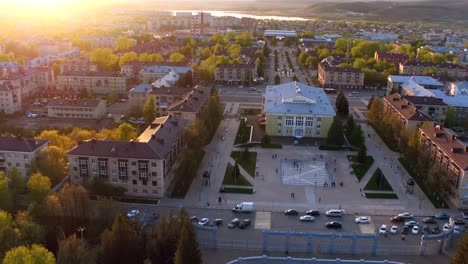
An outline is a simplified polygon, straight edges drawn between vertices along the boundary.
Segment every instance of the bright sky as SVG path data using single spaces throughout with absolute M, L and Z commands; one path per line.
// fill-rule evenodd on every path
M 0 6 L 2 6 L 1 12 L 7 13 L 13 11 L 28 16 L 28 15 L 39 16 L 46 16 L 48 17 L 65 13 L 72 13 L 75 11 L 80 11 L 93 8 L 99 6 L 112 2 L 111 0 L 0 0 Z

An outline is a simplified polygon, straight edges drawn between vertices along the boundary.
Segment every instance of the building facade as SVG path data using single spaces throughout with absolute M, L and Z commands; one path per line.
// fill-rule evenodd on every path
M 6 76 L 10 74 L 18 73 L 20 68 L 19 69 L 19 65 L 15 62 L 0 62 L 0 77 Z
M 412 105 L 399 94 L 392 94 L 383 98 L 384 104 L 384 112 L 387 114 L 396 114 L 400 120 L 400 124 L 404 127 L 409 131 L 413 131 L 425 125 L 429 126 L 433 125 L 434 121 L 431 117 L 424 113 L 420 111 L 414 106 Z
M 442 89 L 445 87 L 442 83 L 435 79 L 429 76 L 415 76 L 395 75 L 389 75 L 387 78 L 387 88 L 386 95 L 389 95 L 392 91 L 393 90 L 398 91 L 396 92 L 401 93 L 401 88 L 400 86 L 410 80 L 427 89 Z
M 435 121 L 442 124 L 444 123 L 446 114 L 448 109 L 448 105 L 444 103 L 442 99 L 428 96 L 403 96 L 403 99 L 423 113 L 431 117 Z
M 155 111 L 160 115 L 164 115 L 168 114 L 167 110 L 172 104 L 182 100 L 189 95 L 193 88 L 178 87 L 166 88 L 157 88 L 152 85 L 148 84 L 143 84 L 135 87 L 130 90 L 129 95 L 129 104 L 132 106 L 143 106 L 149 98 L 149 97 L 154 96 Z
M 48 99 L 47 102 L 47 113 L 48 117 L 57 118 L 69 118 L 92 119 L 99 119 L 105 116 L 106 110 L 106 101 L 102 100 L 75 99 L 70 100 L 66 99 Z
M 98 67 L 97 63 L 90 61 L 89 57 L 82 56 L 60 64 L 60 74 L 63 74 L 67 72 L 77 72 L 75 71 L 82 72 L 96 72 L 98 71 Z
M 324 88 L 346 89 L 358 89 L 364 87 L 364 74 L 361 70 L 350 67 L 341 67 L 337 66 L 343 59 L 335 59 L 332 55 L 319 63 L 318 68 L 318 77 L 319 81 Z
M 252 83 L 254 78 L 256 78 L 256 68 L 255 64 L 221 64 L 216 66 L 215 75 L 215 79 L 216 83 L 232 85 L 236 85 L 243 84 L 248 85 Z
M 183 119 L 193 121 L 198 117 L 202 111 L 208 104 L 211 92 L 211 88 L 207 86 L 197 86 L 192 89 L 192 91 L 184 96 L 183 99 L 172 103 L 168 108 L 167 113 L 179 119 Z
M 437 76 L 442 77 L 446 76 L 458 80 L 466 80 L 468 77 L 468 70 L 464 67 L 460 65 L 456 64 L 448 63 L 433 63 L 423 62 L 409 61 L 399 65 L 399 74 L 406 75 L 422 75 L 427 74 L 428 71 L 435 69 Z
M 88 89 L 89 93 L 106 95 L 113 93 L 120 94 L 126 94 L 127 91 L 126 86 L 126 77 L 119 72 L 80 72 L 77 71 L 73 72 L 66 72 L 58 76 L 58 81 L 57 81 L 59 89 L 72 89 L 76 91 L 80 91 L 83 89 Z
M 421 146 L 429 152 L 434 163 L 439 165 L 447 172 L 456 194 L 449 201 L 456 207 L 462 209 L 468 209 L 468 181 L 465 177 L 468 172 L 468 147 L 463 143 L 458 140 L 455 136 L 445 129 L 439 126 L 427 128 L 420 128 L 421 137 L 420 138 Z
M 31 165 L 36 159 L 41 150 L 46 149 L 48 145 L 48 140 L 43 140 L 26 138 L 19 136 L 15 136 L 7 135 L 5 136 L 0 136 L 0 171 L 5 172 L 7 176 L 13 167 L 16 167 L 24 178 L 28 177 Z
M 384 61 L 385 61 L 391 64 L 394 64 L 397 69 L 400 63 L 405 64 L 408 60 L 409 62 L 409 55 L 405 54 L 395 53 L 382 52 L 376 51 L 374 57 L 374 58 L 377 62 Z
M 263 100 L 263 111 L 265 114 L 265 133 L 271 136 L 282 136 L 300 138 L 307 137 L 326 138 L 330 127 L 336 114 L 328 99 L 327 95 L 324 93 L 323 89 L 296 82 L 291 82 L 273 86 L 268 86 Z

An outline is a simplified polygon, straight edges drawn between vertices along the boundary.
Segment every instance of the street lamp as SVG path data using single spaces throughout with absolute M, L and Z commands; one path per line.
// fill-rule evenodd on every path
M 81 236 L 82 246 L 84 249 L 84 244 L 83 233 L 86 229 L 85 227 L 81 226 L 77 228 L 77 231 L 80 232 Z

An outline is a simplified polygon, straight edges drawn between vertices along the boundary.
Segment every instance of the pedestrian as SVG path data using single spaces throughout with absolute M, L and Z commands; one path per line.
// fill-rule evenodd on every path
M 405 235 L 403 234 L 402 233 L 401 240 L 405 240 Z
M 278 169 L 276 169 L 276 173 L 278 173 Z
M 292 198 L 295 198 L 295 193 L 292 193 Z
M 211 206 L 210 205 L 209 201 L 208 203 L 207 201 L 207 207 Z
M 218 203 L 221 203 L 222 202 L 222 198 L 220 197 L 218 197 Z
M 360 188 L 360 192 L 362 192 L 362 188 Z
M 321 197 L 319 197 L 319 204 L 321 201 Z

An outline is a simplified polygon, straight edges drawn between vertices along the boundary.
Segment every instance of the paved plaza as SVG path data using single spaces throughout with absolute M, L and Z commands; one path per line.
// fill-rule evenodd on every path
M 307 185 L 318 186 L 325 186 L 333 181 L 332 180 L 330 174 L 328 171 L 328 161 L 324 160 L 318 160 L 314 158 L 311 160 L 286 160 L 288 159 L 281 160 L 280 166 L 281 172 L 282 183 L 288 185 L 298 185 L 303 186 Z

